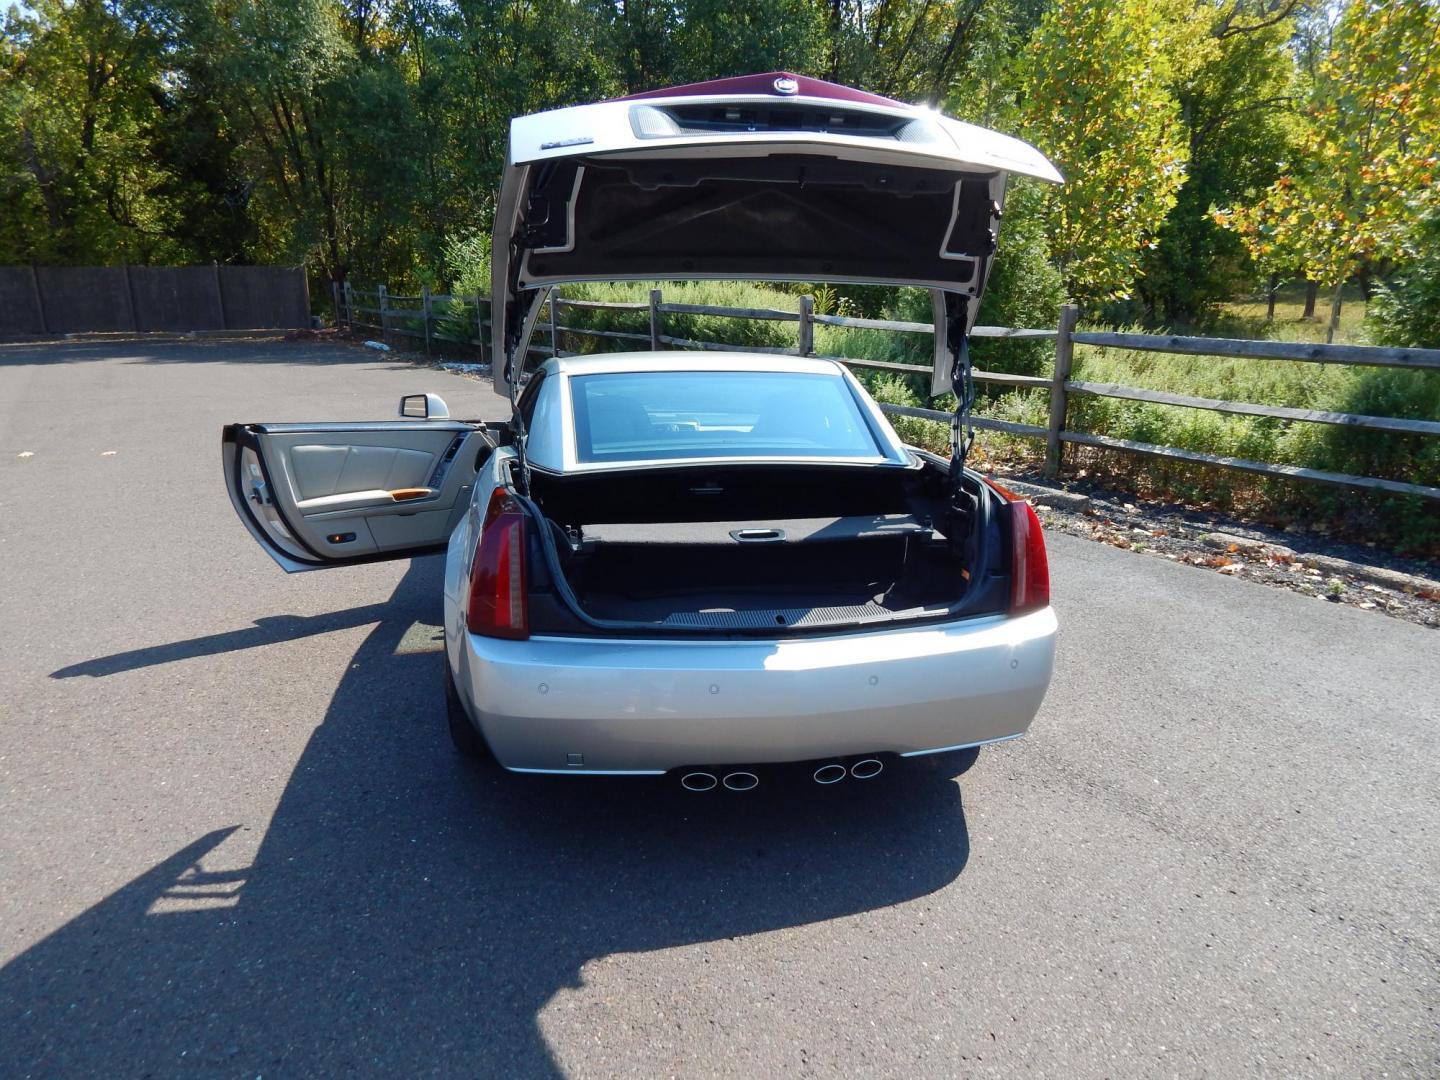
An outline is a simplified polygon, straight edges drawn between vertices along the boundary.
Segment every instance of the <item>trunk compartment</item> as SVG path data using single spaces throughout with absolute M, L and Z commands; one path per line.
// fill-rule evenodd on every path
M 679 633 L 797 633 L 956 615 L 957 610 L 1003 609 L 1004 588 L 991 589 L 997 526 L 985 511 L 958 515 L 950 509 L 944 466 L 928 461 L 920 468 L 735 467 L 564 477 L 532 475 L 532 495 L 547 518 L 557 564 L 574 606 L 594 623 Z M 968 475 L 966 486 L 983 501 L 994 497 Z

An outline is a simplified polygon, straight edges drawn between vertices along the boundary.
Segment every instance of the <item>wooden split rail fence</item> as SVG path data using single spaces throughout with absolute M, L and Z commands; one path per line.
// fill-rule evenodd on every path
M 1071 378 L 1076 344 L 1194 356 L 1246 358 L 1267 361 L 1312 362 L 1440 371 L 1440 349 L 1414 349 L 1084 331 L 1076 330 L 1078 309 L 1066 304 L 1054 330 L 975 326 L 972 337 L 1055 341 L 1053 375 L 1034 376 L 975 370 L 974 379 L 984 384 L 1047 390 L 1051 402 L 1047 426 L 1025 424 L 977 415 L 971 418 L 975 428 L 1045 440 L 1047 476 L 1059 473 L 1064 444 L 1104 448 L 1261 475 L 1440 500 L 1440 487 L 1391 479 L 1353 475 L 1214 454 L 1069 430 L 1066 421 L 1072 395 L 1089 395 L 1242 415 L 1343 426 L 1394 433 L 1440 437 L 1440 419 L 1411 419 L 1371 416 L 1213 399 Z M 816 324 L 933 336 L 932 324 L 816 314 L 811 296 L 801 296 L 798 311 L 665 303 L 660 289 L 651 290 L 649 301 L 625 303 L 566 299 L 557 288 L 544 306 L 535 330 L 549 342 L 529 345 L 529 352 L 546 356 L 567 354 L 561 348 L 566 335 L 630 343 L 637 349 L 674 348 L 814 356 L 814 328 Z M 338 322 L 422 341 L 428 355 L 450 344 L 478 350 L 482 363 L 490 358 L 488 298 L 437 294 L 395 295 L 382 286 L 374 291 L 355 290 L 348 283 L 333 294 Z M 666 314 L 690 314 L 797 323 L 795 347 L 761 347 L 692 340 L 663 333 Z M 561 314 L 565 309 L 622 312 L 648 316 L 647 332 L 628 332 L 564 325 Z M 845 357 L 828 357 L 852 366 L 928 377 L 928 366 Z M 882 403 L 887 414 L 950 422 L 951 412 Z M 459 326 L 466 327 L 465 337 L 447 331 Z

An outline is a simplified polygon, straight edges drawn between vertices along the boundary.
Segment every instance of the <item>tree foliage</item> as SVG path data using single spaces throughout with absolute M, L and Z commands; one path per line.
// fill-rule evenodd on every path
M 1440 208 L 1430 212 L 1418 221 L 1405 242 L 1403 265 L 1390 282 L 1381 285 L 1367 313 L 1371 336 L 1380 344 L 1407 347 L 1440 347 Z
M 440 284 L 465 274 L 483 249 L 510 116 L 675 83 L 778 68 L 816 75 L 919 103 L 1030 138 L 1057 161 L 1068 180 L 1062 190 L 1035 189 L 1012 202 L 993 284 L 1006 309 L 1048 311 L 1062 287 L 1091 304 L 1136 295 L 1152 319 L 1192 319 L 1260 269 L 1305 270 L 1332 281 L 1376 260 L 1412 257 L 1399 241 L 1432 187 L 1437 103 L 1434 0 L 1354 0 L 1333 27 L 1324 6 L 1284 0 L 588 0 L 37 0 L 8 10 L 0 43 L 0 262 L 304 261 L 323 277 Z M 1218 222 L 1211 207 L 1234 208 Z
M 0 64 L 0 118 L 8 145 L 8 167 L 0 181 L 0 205 L 7 220 L 0 238 L 18 237 L 34 259 L 65 262 L 99 250 L 135 260 L 167 256 L 174 246 L 169 237 L 176 220 L 172 176 L 154 154 L 157 131 L 165 118 L 153 93 L 162 72 L 159 40 L 140 13 L 125 2 L 40 0 L 24 11 L 12 7 L 6 17 Z
M 1097 298 L 1126 294 L 1139 272 L 1141 251 L 1152 242 L 1184 183 L 1188 149 L 1170 82 L 1181 68 L 1192 63 L 1203 38 L 1194 33 L 1195 22 L 1189 0 L 1062 0 L 1043 17 L 1023 56 L 1020 69 L 1023 131 L 1050 151 L 1067 180 L 1048 203 L 1049 229 L 1053 253 L 1070 287 L 1080 297 Z
M 1332 40 L 1316 63 L 1313 89 L 1304 110 L 1294 153 L 1259 201 L 1216 213 L 1219 222 L 1238 233 L 1257 261 L 1270 266 L 1299 264 L 1308 276 L 1334 289 L 1338 306 L 1339 287 L 1367 260 L 1401 256 L 1406 232 L 1427 207 L 1434 204 L 1440 140 L 1440 7 L 1430 0 L 1351 0 L 1336 25 Z
M 1206 0 L 1209 42 L 1199 61 L 1178 75 L 1172 86 L 1187 144 L 1188 162 L 1185 181 L 1152 244 L 1143 251 L 1137 288 L 1148 321 L 1191 324 L 1202 320 L 1212 304 L 1230 297 L 1248 276 L 1248 254 L 1238 235 L 1219 226 L 1209 212 L 1213 206 L 1254 201 L 1277 176 L 1278 163 L 1290 154 L 1299 79 L 1296 60 L 1287 45 L 1296 28 L 1294 0 Z

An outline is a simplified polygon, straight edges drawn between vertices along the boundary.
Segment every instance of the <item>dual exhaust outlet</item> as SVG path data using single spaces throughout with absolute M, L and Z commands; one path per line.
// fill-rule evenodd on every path
M 711 772 L 696 771 L 685 774 L 681 779 L 681 785 L 687 790 L 694 792 L 710 791 L 723 784 L 726 789 L 734 791 L 748 791 L 758 786 L 759 779 L 756 774 L 746 771 L 736 771 L 725 774 L 721 779 Z
M 730 772 L 719 777 L 714 773 L 698 770 L 684 774 L 679 782 L 687 791 L 704 792 L 723 786 L 730 791 L 747 791 L 758 787 L 759 779 L 755 773 L 743 770 Z M 823 785 L 831 785 L 839 782 L 849 776 L 863 781 L 877 777 L 883 771 L 884 763 L 875 758 L 864 758 L 848 766 L 839 762 L 828 763 L 820 766 L 813 773 L 814 782 Z
M 852 763 L 848 768 L 842 763 L 830 763 L 818 767 L 812 775 L 815 782 L 822 785 L 830 785 L 840 782 L 848 776 L 861 780 L 876 778 L 883 771 L 884 765 L 880 760 L 873 758 L 865 758 Z

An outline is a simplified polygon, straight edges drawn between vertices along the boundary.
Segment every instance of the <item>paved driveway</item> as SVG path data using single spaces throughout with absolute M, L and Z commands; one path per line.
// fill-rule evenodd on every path
M 528 783 L 460 767 L 449 750 L 441 713 L 437 558 L 285 577 L 236 523 L 220 482 L 219 425 L 228 420 L 385 419 L 403 391 L 441 390 L 458 414 L 501 415 L 485 386 L 335 346 L 211 342 L 0 349 L 0 1075 L 774 1075 L 783 1072 L 872 1075 L 1433 1075 L 1439 1070 L 1440 636 L 1414 625 L 1062 536 L 1052 539 L 1052 567 L 1063 638 L 1054 688 L 1029 738 L 984 752 L 964 773 L 918 768 L 901 781 L 693 796 L 646 784 Z

